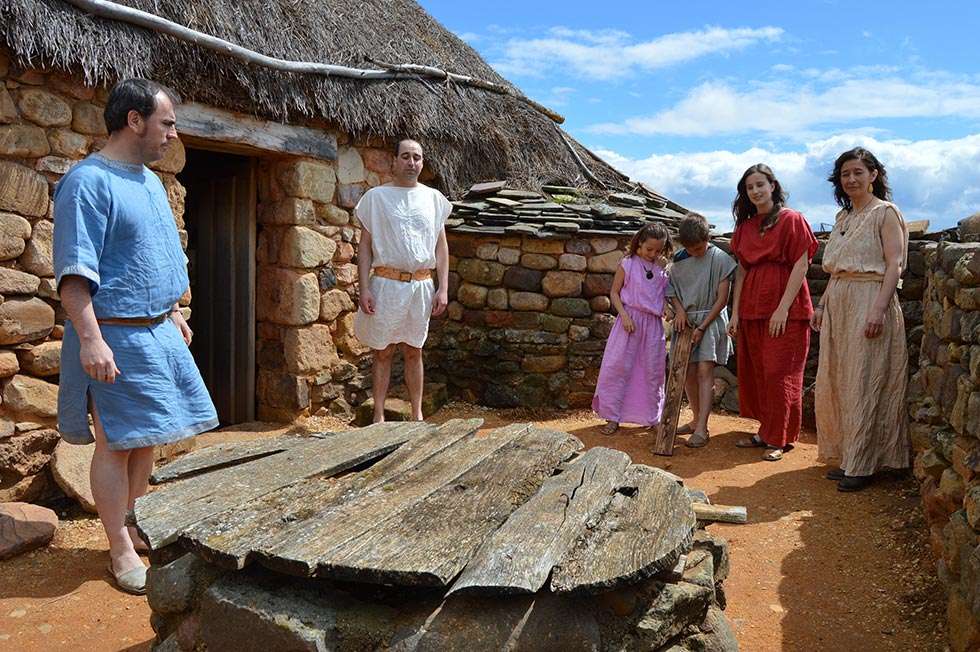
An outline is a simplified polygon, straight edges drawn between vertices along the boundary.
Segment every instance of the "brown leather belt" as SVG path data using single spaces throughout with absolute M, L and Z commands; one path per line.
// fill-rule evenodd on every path
M 404 271 L 393 268 L 383 266 L 379 266 L 372 269 L 373 274 L 380 277 L 403 282 L 419 281 L 426 280 L 431 278 L 431 269 L 422 269 L 411 272 Z
M 171 312 L 168 312 L 155 317 L 141 318 L 97 318 L 97 322 L 101 325 L 115 325 L 124 326 L 145 327 L 157 325 L 164 321 L 170 316 Z
M 861 282 L 882 282 L 884 279 L 884 275 L 879 273 L 871 272 L 857 272 L 841 271 L 832 273 L 831 278 L 834 280 L 843 280 Z

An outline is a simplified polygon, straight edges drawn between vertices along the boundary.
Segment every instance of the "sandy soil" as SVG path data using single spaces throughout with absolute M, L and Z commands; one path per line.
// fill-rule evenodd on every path
M 711 416 L 711 443 L 703 450 L 678 447 L 673 457 L 657 457 L 648 452 L 652 437 L 644 430 L 627 427 L 609 438 L 597 432 L 601 422 L 590 412 L 544 412 L 525 410 L 493 410 L 454 403 L 433 417 L 438 423 L 453 417 L 483 417 L 487 428 L 517 421 L 532 421 L 577 435 L 589 447 L 600 445 L 621 449 L 640 462 L 664 468 L 684 478 L 688 486 L 705 490 L 715 504 L 748 506 L 749 522 L 744 525 L 711 525 L 711 531 L 730 540 L 732 559 L 731 573 L 725 584 L 729 617 L 743 651 L 896 650 L 943 651 L 943 600 L 930 555 L 914 481 L 901 475 L 885 478 L 864 492 L 842 495 L 823 475 L 827 469 L 816 462 L 815 438 L 811 433 L 779 463 L 763 462 L 757 449 L 735 449 L 734 440 L 754 431 L 754 422 L 723 415 Z M 46 548 L 0 563 L 0 650 L 39 651 L 70 649 L 74 651 L 148 650 L 153 639 L 146 600 L 116 592 L 105 580 L 106 546 L 98 521 L 69 507 L 54 541 Z M 288 429 L 256 426 L 248 431 L 208 434 L 206 442 L 280 434 Z M 336 420 L 311 419 L 300 427 L 311 430 L 339 429 Z

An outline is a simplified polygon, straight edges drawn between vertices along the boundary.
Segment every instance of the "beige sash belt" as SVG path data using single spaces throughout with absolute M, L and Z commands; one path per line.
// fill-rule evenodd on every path
M 373 275 L 403 282 L 420 281 L 431 278 L 431 270 L 427 269 L 422 269 L 411 272 L 404 271 L 389 267 L 381 266 L 372 268 Z
M 843 271 L 841 272 L 836 272 L 831 275 L 831 280 L 842 280 L 860 282 L 883 282 L 884 278 L 883 274 L 872 272 L 849 272 Z

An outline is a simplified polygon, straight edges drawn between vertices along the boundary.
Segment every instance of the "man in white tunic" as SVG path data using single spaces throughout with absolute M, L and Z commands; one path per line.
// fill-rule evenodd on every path
M 448 268 L 449 256 L 444 224 L 453 207 L 439 191 L 417 182 L 423 166 L 423 152 L 418 142 L 406 139 L 396 145 L 392 182 L 367 190 L 354 209 L 362 228 L 358 251 L 359 309 L 355 316 L 354 331 L 359 340 L 374 351 L 373 376 L 374 422 L 384 422 L 384 405 L 389 385 L 392 361 L 397 347 L 401 348 L 405 364 L 405 380 L 409 391 L 413 420 L 423 420 L 421 407 L 423 384 L 422 347 L 427 337 L 429 316 L 443 313 L 448 303 Z M 435 267 L 438 277 L 438 291 L 434 286 L 431 270 Z

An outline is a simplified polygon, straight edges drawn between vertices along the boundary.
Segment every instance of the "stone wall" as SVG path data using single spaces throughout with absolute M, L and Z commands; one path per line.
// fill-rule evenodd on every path
M 944 243 L 928 245 L 923 250 L 927 275 L 919 369 L 913 376 L 908 395 L 915 455 L 914 474 L 920 483 L 923 505 L 939 575 L 948 591 L 947 613 L 951 648 L 955 652 L 980 649 L 980 274 L 980 243 Z
M 429 377 L 446 381 L 453 393 L 467 400 L 494 407 L 533 406 L 584 407 L 590 405 L 605 343 L 616 317 L 608 297 L 613 277 L 629 238 L 623 237 L 548 239 L 449 234 L 450 263 L 449 306 L 444 318 L 432 320 L 426 348 Z

